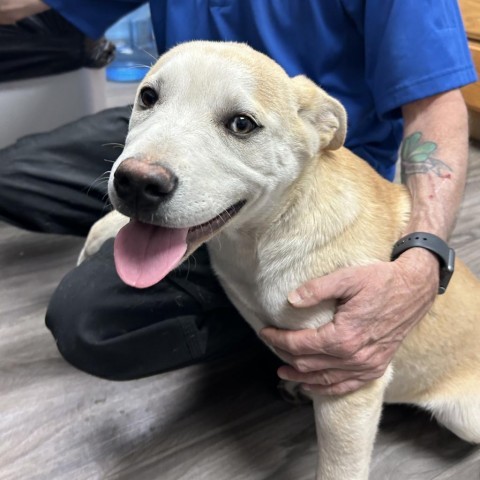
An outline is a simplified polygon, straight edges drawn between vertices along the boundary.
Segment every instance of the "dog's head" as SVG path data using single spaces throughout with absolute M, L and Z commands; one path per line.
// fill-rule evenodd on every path
M 341 148 L 345 138 L 346 114 L 342 106 L 312 82 L 303 76 L 291 78 L 273 60 L 243 44 L 207 42 L 190 42 L 174 48 L 161 57 L 139 87 L 131 118 L 125 149 L 113 166 L 109 183 L 109 196 L 115 208 L 135 220 L 117 236 L 117 267 L 124 280 L 141 288 L 157 281 L 202 243 L 223 229 L 252 228 L 267 221 L 287 190 L 299 175 L 304 165 L 321 150 Z M 134 282 L 134 274 L 122 274 L 122 270 L 132 270 L 134 261 L 146 263 L 145 257 L 156 274 Z

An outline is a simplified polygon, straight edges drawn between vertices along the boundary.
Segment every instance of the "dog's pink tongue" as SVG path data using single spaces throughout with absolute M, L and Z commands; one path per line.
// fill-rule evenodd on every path
M 117 273 L 126 284 L 138 288 L 147 288 L 157 283 L 165 277 L 171 270 L 177 266 L 187 249 L 186 237 L 189 229 L 178 229 L 158 227 L 133 220 L 120 230 L 116 237 L 114 245 L 114 256 Z

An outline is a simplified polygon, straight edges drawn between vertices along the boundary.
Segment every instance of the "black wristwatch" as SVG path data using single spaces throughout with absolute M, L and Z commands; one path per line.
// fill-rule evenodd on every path
M 411 248 L 419 247 L 424 248 L 436 254 L 440 262 L 440 278 L 438 294 L 444 294 L 454 271 L 455 255 L 455 251 L 446 244 L 442 239 L 435 235 L 424 232 L 414 232 L 402 238 L 394 245 L 391 257 L 392 261 L 398 258 L 402 253 Z

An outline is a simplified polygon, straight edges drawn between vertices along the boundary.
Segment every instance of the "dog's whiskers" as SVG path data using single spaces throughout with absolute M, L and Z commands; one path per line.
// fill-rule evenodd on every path
M 135 64 L 126 68 L 129 69 L 133 69 L 141 67 L 139 68 L 146 68 L 150 69 L 152 65 L 153 64 L 149 65 L 139 64 Z
M 123 144 L 115 142 L 110 142 L 112 143 L 108 143 L 102 144 L 102 147 L 114 147 L 123 149 L 126 146 Z
M 152 53 L 142 48 L 139 49 L 148 55 L 153 59 L 153 63 L 152 64 L 157 62 L 157 61 L 159 57 L 155 57 Z M 151 68 L 151 65 L 150 66 Z
M 101 185 L 108 184 L 108 182 L 111 170 L 107 170 L 100 175 L 95 179 L 92 182 L 87 189 L 86 194 L 89 195 L 92 188 L 96 187 Z
M 190 259 L 193 255 L 187 257 L 187 268 L 185 274 L 185 280 L 188 280 L 188 278 L 190 270 Z
M 103 206 L 102 208 L 102 212 L 103 214 L 106 210 L 107 212 L 107 213 L 113 210 L 114 210 L 113 206 L 109 200 L 107 194 L 107 200 L 105 201 Z M 105 195 L 103 199 L 102 197 L 102 202 L 105 197 Z

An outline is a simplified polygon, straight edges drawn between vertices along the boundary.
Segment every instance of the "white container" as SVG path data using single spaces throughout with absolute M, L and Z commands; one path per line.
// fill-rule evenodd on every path
M 13 144 L 17 139 L 28 134 L 46 132 L 87 115 L 95 113 L 106 108 L 106 80 L 105 69 L 91 69 L 83 68 L 74 71 L 52 76 L 47 76 L 31 79 L 0 83 L 0 148 Z

